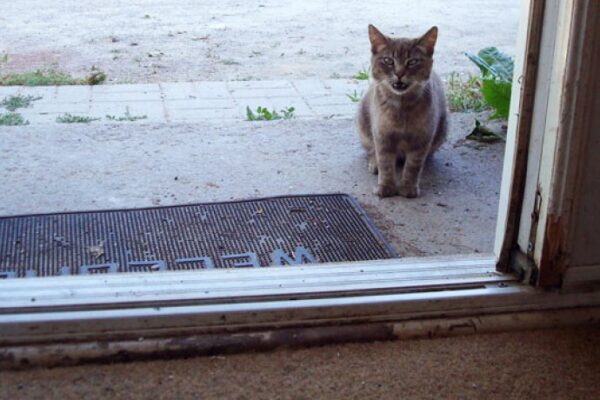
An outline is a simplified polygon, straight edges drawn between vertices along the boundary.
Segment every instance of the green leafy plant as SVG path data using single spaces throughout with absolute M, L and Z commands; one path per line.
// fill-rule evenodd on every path
M 94 118 L 87 116 L 81 116 L 73 115 L 69 113 L 64 113 L 66 114 L 61 115 L 56 118 L 56 122 L 59 123 L 89 123 L 93 121 L 100 120 L 100 118 Z
M 10 111 L 14 111 L 19 108 L 26 108 L 31 106 L 32 102 L 39 100 L 43 97 L 29 95 L 25 96 L 21 95 L 12 95 L 4 98 L 0 104 L 0 105 Z
M 448 79 L 446 90 L 446 96 L 448 100 L 449 107 L 451 111 L 464 112 L 478 112 L 483 110 L 489 108 L 481 93 L 481 81 L 478 76 L 469 75 L 466 79 L 461 77 L 458 73 L 452 72 Z
M 283 119 L 290 119 L 294 118 L 295 107 L 288 107 L 284 109 L 282 109 L 279 111 L 283 114 Z
M 487 104 L 489 104 L 494 110 L 493 118 L 508 119 L 510 102 L 514 64 L 513 59 L 504 54 L 494 47 L 483 48 L 477 55 L 466 53 L 466 56 L 480 68 L 481 74 L 481 93 Z
M 467 135 L 466 139 L 481 142 L 492 143 L 498 141 L 506 141 L 505 137 L 500 134 L 493 131 L 481 123 L 479 120 L 475 119 L 475 126 L 469 135 Z
M 280 110 L 279 112 L 275 110 L 269 111 L 266 107 L 258 106 L 255 112 L 251 110 L 249 106 L 246 107 L 246 121 L 267 121 L 283 119 L 289 119 L 294 118 L 295 107 L 287 107 Z
M 9 74 L 0 76 L 0 86 L 43 86 L 66 85 L 97 85 L 103 83 L 106 79 L 106 73 L 92 68 L 92 73 L 84 78 L 74 78 L 68 74 L 54 69 L 41 69 L 20 73 Z
M 359 95 L 355 89 L 353 92 L 345 95 L 353 102 L 359 102 L 364 92 L 361 92 Z
M 120 122 L 125 121 L 129 121 L 131 122 L 147 118 L 147 115 L 137 115 L 139 116 L 131 115 L 130 112 L 129 107 L 126 107 L 126 110 L 123 116 L 119 116 L 119 117 L 112 115 L 105 115 L 108 120 Z
M 364 69 L 363 70 L 359 70 L 356 75 L 353 76 L 354 79 L 359 80 L 368 80 L 369 78 L 369 71 Z
M 8 113 L 0 113 L 0 126 L 9 126 L 28 125 L 29 121 L 25 120 L 21 114 L 17 113 L 10 112 Z

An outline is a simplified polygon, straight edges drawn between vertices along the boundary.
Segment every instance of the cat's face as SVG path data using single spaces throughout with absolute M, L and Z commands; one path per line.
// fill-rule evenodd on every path
M 412 39 L 387 37 L 373 26 L 369 24 L 369 37 L 372 49 L 371 68 L 373 79 L 378 83 L 382 84 L 393 93 L 399 95 L 418 92 L 428 80 L 431 73 L 433 60 L 432 58 L 437 37 L 437 27 L 433 27 L 420 38 Z

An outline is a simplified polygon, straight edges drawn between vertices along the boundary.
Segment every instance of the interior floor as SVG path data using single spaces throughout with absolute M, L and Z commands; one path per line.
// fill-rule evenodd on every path
M 323 347 L 300 349 L 285 349 L 264 353 L 220 356 L 185 359 L 12 371 L 3 371 L 0 375 L 0 398 L 7 399 L 255 399 L 501 399 L 596 399 L 600 390 L 600 326 L 583 328 L 557 329 L 403 341 L 331 345 Z

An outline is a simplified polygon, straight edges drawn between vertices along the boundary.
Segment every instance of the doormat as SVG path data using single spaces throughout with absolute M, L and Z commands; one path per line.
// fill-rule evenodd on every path
M 119 210 L 59 213 L 0 217 L 0 278 L 36 277 L 73 274 L 155 272 L 170 270 L 194 270 L 218 268 L 248 268 L 330 262 L 371 260 L 393 258 L 396 254 L 355 199 L 345 194 L 329 194 L 273 197 L 251 200 Z

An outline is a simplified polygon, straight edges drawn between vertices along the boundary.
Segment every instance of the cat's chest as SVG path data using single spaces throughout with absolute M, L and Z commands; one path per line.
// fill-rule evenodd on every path
M 378 127 L 378 131 L 384 134 L 392 134 L 404 136 L 409 136 L 422 134 L 429 130 L 428 120 L 430 119 L 426 110 L 418 107 L 414 107 L 410 109 L 403 109 L 402 107 L 386 106 L 378 108 L 375 120 Z

